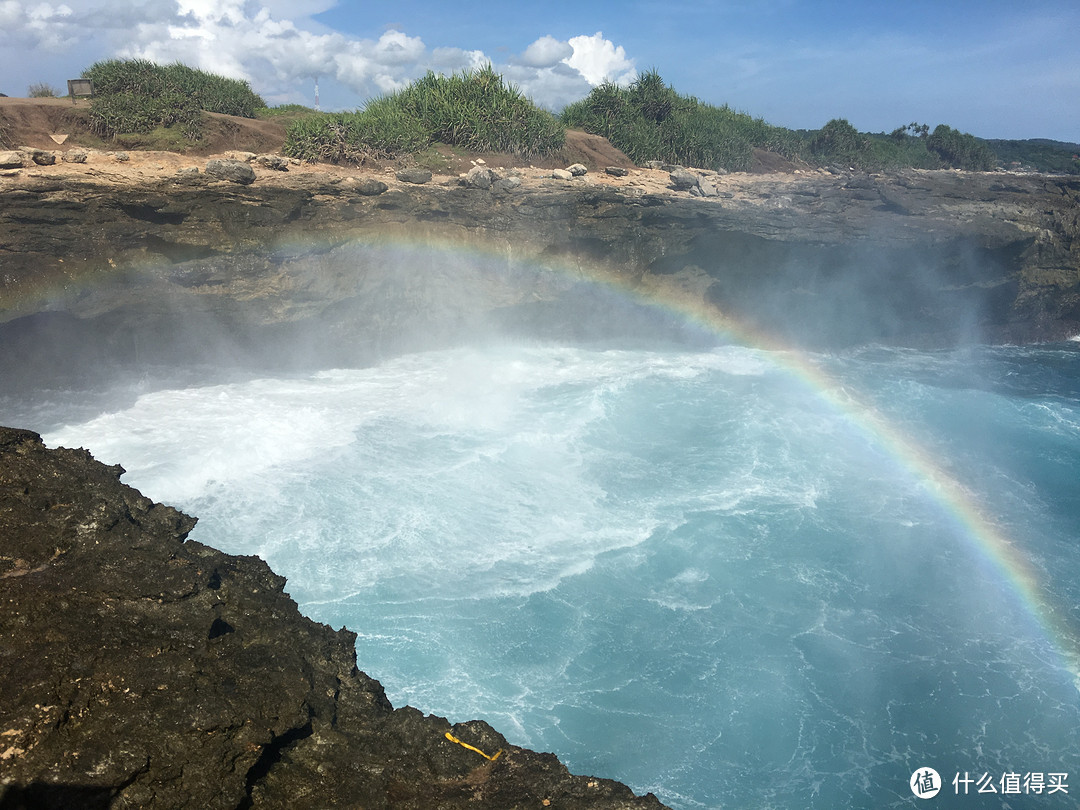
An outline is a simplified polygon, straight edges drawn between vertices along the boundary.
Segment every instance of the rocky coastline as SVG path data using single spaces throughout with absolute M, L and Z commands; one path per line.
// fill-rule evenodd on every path
M 947 348 L 965 341 L 1022 343 L 1062 339 L 1080 333 L 1080 181 L 1068 177 L 916 170 L 875 176 L 832 170 L 720 175 L 668 167 L 607 171 L 594 166 L 560 180 L 551 169 L 476 166 L 459 176 L 274 164 L 250 154 L 221 155 L 206 162 L 165 153 L 91 154 L 87 159 L 42 165 L 30 159 L 0 178 L 0 340 L 14 348 L 0 372 L 24 376 L 28 369 L 97 367 L 103 360 L 176 362 L 178 356 L 198 362 L 209 326 L 229 335 L 239 347 L 312 345 L 350 348 L 325 363 L 364 362 L 387 353 L 462 339 L 483 326 L 546 332 L 595 319 L 579 317 L 588 283 L 615 285 L 642 300 L 677 301 L 790 345 L 833 349 L 869 342 Z M 220 174 L 223 163 L 241 167 L 244 180 Z M 614 333 L 639 327 L 611 322 Z
M 727 176 L 677 167 L 528 167 L 474 165 L 459 174 L 296 165 L 237 153 L 195 159 L 164 153 L 26 150 L 0 173 L 0 394 L 26 394 L 51 385 L 92 387 L 114 372 L 225 361 L 242 366 L 363 364 L 391 354 L 491 335 L 687 339 L 684 317 L 661 318 L 656 311 L 694 312 L 785 344 L 832 350 L 871 342 L 946 348 L 969 340 L 1018 343 L 1060 339 L 1080 333 L 1080 182 L 1073 177 L 917 171 L 871 176 L 838 169 Z M 388 702 L 380 684 L 357 669 L 353 634 L 302 618 L 278 577 L 259 559 L 230 556 L 186 539 L 195 519 L 144 498 L 82 450 L 48 449 L 29 431 L 0 427 L 0 676 L 7 685 L 0 698 L 0 808 L 81 807 L 648 808 L 662 805 L 607 779 L 571 776 L 555 757 L 518 748 L 480 720 L 457 724 Z
M 571 775 L 555 756 L 518 748 L 482 720 L 452 724 L 409 707 L 392 708 L 378 682 L 356 668 L 354 634 L 305 619 L 284 590 L 286 582 L 257 557 L 233 557 L 186 538 L 196 519 L 149 500 L 119 481 L 123 469 L 96 462 L 86 450 L 47 449 L 33 432 L 0 427 L 0 680 L 0 807 L 7 808 L 457 808 L 662 808 L 660 802 L 608 779 Z

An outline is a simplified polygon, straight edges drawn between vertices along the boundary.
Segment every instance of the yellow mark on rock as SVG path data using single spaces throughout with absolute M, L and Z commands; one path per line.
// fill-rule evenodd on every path
M 496 761 L 503 752 L 502 748 L 494 754 L 490 756 L 478 748 L 462 741 L 454 736 L 449 731 L 444 734 L 446 739 L 478 754 L 490 761 Z

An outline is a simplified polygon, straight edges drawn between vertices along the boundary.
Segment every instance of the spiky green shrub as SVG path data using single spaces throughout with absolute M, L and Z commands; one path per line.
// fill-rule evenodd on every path
M 446 76 L 430 72 L 400 92 L 378 101 L 400 107 L 406 114 L 419 119 L 429 131 L 433 140 L 475 151 L 495 151 L 530 156 L 549 153 L 562 147 L 566 132 L 551 114 L 537 107 L 515 87 L 506 82 L 488 65 L 478 70 Z
M 141 59 L 113 59 L 96 63 L 83 72 L 83 76 L 94 81 L 95 96 L 92 100 L 90 118 L 93 131 L 104 138 L 120 133 L 147 132 L 158 127 L 180 127 L 188 139 L 197 140 L 201 133 L 201 110 L 251 118 L 266 104 L 252 91 L 247 82 L 226 78 L 177 63 L 163 66 Z
M 561 118 L 564 125 L 604 136 L 638 164 L 653 160 L 714 169 L 747 170 L 752 163 L 754 147 L 769 149 L 791 157 L 797 157 L 805 146 L 795 132 L 776 127 L 725 106 L 718 107 L 704 103 L 693 97 L 682 96 L 666 84 L 656 70 L 648 70 L 626 89 L 610 82 L 599 85 L 585 98 L 565 108 Z
M 191 97 L 177 93 L 169 93 L 158 96 L 120 93 L 93 97 L 89 117 L 90 130 L 102 138 L 111 137 L 119 133 L 146 133 L 160 127 L 178 128 L 187 139 L 194 141 L 201 137 L 202 129 L 201 111 Z
M 386 159 L 418 150 L 431 143 L 428 134 L 418 120 L 388 111 L 382 114 L 342 113 L 317 115 L 299 119 L 288 127 L 282 153 L 309 162 L 349 163 L 360 166 L 370 160 Z
M 180 63 L 161 65 L 142 59 L 113 59 L 95 63 L 83 73 L 84 77 L 93 80 L 96 95 L 128 94 L 147 95 L 181 94 L 191 97 L 198 108 L 207 111 L 249 118 L 254 118 L 258 110 L 267 106 L 260 96 L 253 92 L 246 81 L 232 79 L 189 67 Z
M 449 76 L 430 72 L 401 91 L 371 100 L 360 112 L 314 116 L 296 121 L 288 128 L 284 154 L 306 160 L 357 163 L 415 152 L 435 142 L 439 142 L 475 151 L 507 152 L 524 157 L 547 154 L 559 149 L 565 141 L 565 131 L 554 116 L 538 108 L 514 87 L 507 84 L 490 66 Z

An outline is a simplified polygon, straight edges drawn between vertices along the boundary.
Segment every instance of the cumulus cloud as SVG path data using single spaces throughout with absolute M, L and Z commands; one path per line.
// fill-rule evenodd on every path
M 522 55 L 520 60 L 522 64 L 537 68 L 545 68 L 552 67 L 573 55 L 573 47 L 567 42 L 558 40 L 549 35 L 544 35 L 529 45 Z
M 591 36 L 579 36 L 563 41 L 549 35 L 542 36 L 529 45 L 523 53 L 502 70 L 505 77 L 516 84 L 539 105 L 556 110 L 571 101 L 586 96 L 591 89 L 605 81 L 628 84 L 637 78 L 633 60 L 628 58 L 623 48 L 604 38 L 601 31 Z
M 325 28 L 310 17 L 337 5 L 333 0 L 178 0 L 166 3 L 140 0 L 67 0 L 63 2 L 0 0 L 0 43 L 13 46 L 6 58 L 0 56 L 0 69 L 17 63 L 13 49 L 92 52 L 92 61 L 116 56 L 146 58 L 163 64 L 176 61 L 249 82 L 270 101 L 296 99 L 302 84 L 304 97 L 313 80 L 336 81 L 363 99 L 396 90 L 430 70 L 443 73 L 474 69 L 492 61 L 482 50 L 448 47 L 429 49 L 421 38 L 391 27 L 375 39 L 353 37 Z M 633 62 L 622 49 L 599 33 L 562 40 L 543 35 L 507 64 L 494 67 L 539 104 L 555 109 L 580 97 L 602 81 L 630 82 L 635 75 Z
M 571 38 L 568 43 L 573 49 L 572 55 L 565 60 L 568 65 L 576 70 L 592 85 L 598 85 L 606 81 L 610 81 L 620 84 L 629 84 L 636 76 L 633 60 L 628 58 L 622 46 L 616 46 L 610 41 L 604 38 L 602 32 L 598 32 L 592 36 L 579 36 Z

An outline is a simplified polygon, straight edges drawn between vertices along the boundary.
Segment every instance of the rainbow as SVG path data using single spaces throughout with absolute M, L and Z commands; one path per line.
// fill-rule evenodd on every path
M 989 515 L 973 493 L 947 471 L 919 444 L 893 426 L 877 409 L 831 377 L 810 356 L 761 332 L 705 303 L 699 292 L 681 290 L 648 276 L 632 279 L 612 268 L 571 258 L 555 261 L 516 256 L 513 243 L 485 247 L 476 243 L 416 237 L 371 235 L 345 244 L 349 249 L 372 250 L 381 262 L 389 259 L 410 267 L 429 266 L 441 257 L 453 255 L 457 261 L 476 262 L 496 269 L 517 268 L 600 286 L 632 302 L 676 318 L 724 342 L 732 342 L 767 352 L 773 363 L 802 383 L 811 395 L 826 403 L 871 445 L 890 457 L 900 470 L 922 484 L 926 492 L 943 509 L 978 556 L 998 575 L 1030 615 L 1080 690 L 1080 639 L 1040 583 L 1039 577 L 1022 550 Z M 76 289 L 108 283 L 125 271 L 110 262 L 110 268 L 75 278 L 62 272 L 0 300 L 0 314 L 45 308 L 54 307 Z M 296 245 L 298 256 L 312 245 Z
M 1048 597 L 1032 564 L 1021 549 L 990 516 L 974 494 L 946 470 L 922 447 L 895 427 L 880 411 L 829 375 L 810 355 L 775 339 L 705 302 L 698 293 L 683 291 L 646 276 L 632 281 L 625 275 L 596 263 L 544 261 L 540 269 L 601 286 L 635 303 L 675 317 L 702 330 L 722 342 L 732 342 L 767 352 L 773 363 L 800 382 L 809 392 L 839 414 L 866 442 L 890 457 L 902 472 L 918 482 L 948 516 L 975 553 L 1015 595 L 1080 692 L 1080 640 L 1060 608 Z M 512 257 L 512 245 L 499 251 L 458 244 L 423 242 L 411 239 L 394 241 L 392 248 L 386 240 L 367 243 L 409 257 L 435 251 L 448 252 L 504 267 Z

